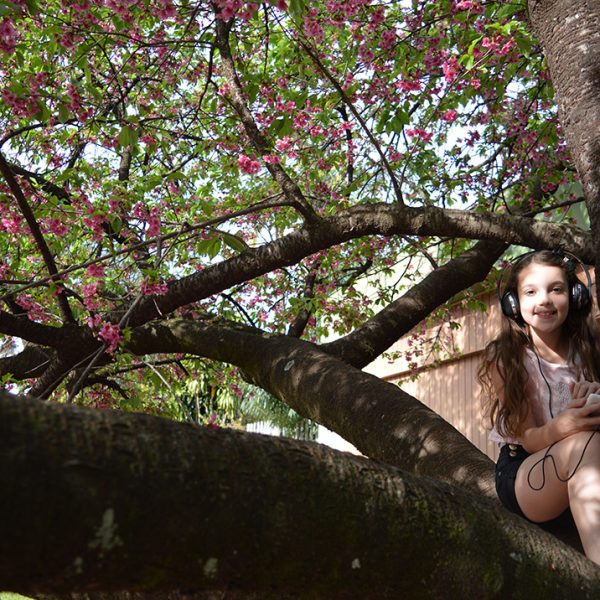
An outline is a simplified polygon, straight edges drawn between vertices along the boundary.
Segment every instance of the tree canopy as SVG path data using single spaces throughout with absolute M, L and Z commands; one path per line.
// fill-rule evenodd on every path
M 566 1 L 497 2 L 461 1 L 281 0 L 267 2 L 163 0 L 0 1 L 1 134 L 0 139 L 0 332 L 3 344 L 0 371 L 4 384 L 43 399 L 182 417 L 181 403 L 195 381 L 211 399 L 219 388 L 241 398 L 248 381 L 274 395 L 300 413 L 341 433 L 367 456 L 489 496 L 491 464 L 453 430 L 402 391 L 357 372 L 425 318 L 448 319 L 447 301 L 470 303 L 477 283 L 484 281 L 510 244 L 536 248 L 564 248 L 592 265 L 600 255 L 597 104 L 598 8 L 586 1 L 575 10 Z M 102 589 L 102 582 L 88 581 L 78 589 Z M 489 590 L 503 591 L 492 579 Z

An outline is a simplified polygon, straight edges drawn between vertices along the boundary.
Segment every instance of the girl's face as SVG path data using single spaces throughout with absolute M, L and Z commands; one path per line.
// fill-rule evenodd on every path
M 533 263 L 523 269 L 518 278 L 518 295 L 521 313 L 524 321 L 537 332 L 541 334 L 554 332 L 562 326 L 566 319 L 569 308 L 569 288 L 565 273 L 560 267 Z

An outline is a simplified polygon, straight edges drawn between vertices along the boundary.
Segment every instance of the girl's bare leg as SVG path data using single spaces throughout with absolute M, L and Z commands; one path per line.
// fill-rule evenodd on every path
M 570 506 L 586 556 L 600 565 L 600 432 L 580 432 L 560 441 L 552 447 L 545 458 L 546 450 L 539 451 L 526 459 L 521 466 L 517 474 L 515 489 L 518 503 L 526 517 L 535 522 L 543 522 L 559 516 L 566 508 Z

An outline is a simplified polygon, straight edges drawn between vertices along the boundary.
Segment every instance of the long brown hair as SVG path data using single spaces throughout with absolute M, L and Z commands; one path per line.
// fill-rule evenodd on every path
M 502 320 L 502 327 L 499 335 L 486 346 L 482 363 L 478 371 L 478 380 L 481 386 L 484 414 L 503 437 L 518 437 L 528 413 L 528 404 L 525 394 L 528 375 L 524 366 L 524 349 L 533 347 L 526 326 L 520 319 L 515 320 L 503 315 Z M 600 381 L 600 342 L 597 326 L 591 315 L 591 301 L 583 308 L 576 310 L 570 305 L 568 314 L 563 326 L 563 332 L 570 341 L 570 356 L 578 356 L 583 377 L 587 380 Z M 505 290 L 517 294 L 519 275 L 525 268 L 534 263 L 559 267 L 565 273 L 569 287 L 578 282 L 573 266 L 573 261 L 561 253 L 544 250 L 525 255 L 514 264 L 507 279 Z M 491 374 L 493 369 L 497 370 L 503 382 L 504 388 L 504 399 L 500 401 L 492 381 Z

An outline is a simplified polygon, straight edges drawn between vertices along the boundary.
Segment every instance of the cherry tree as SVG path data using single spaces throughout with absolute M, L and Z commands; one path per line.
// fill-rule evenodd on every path
M 491 462 L 438 416 L 397 387 L 359 371 L 424 319 L 451 320 L 448 302 L 468 305 L 509 246 L 565 248 L 592 265 L 600 254 L 595 119 L 598 9 L 592 3 L 439 1 L 401 3 L 348 0 L 269 2 L 160 0 L 0 1 L 1 94 L 0 183 L 0 331 L 4 345 L 0 368 L 4 385 L 30 397 L 3 396 L 0 443 L 3 527 L 0 534 L 2 586 L 22 592 L 226 592 L 246 597 L 396 597 L 400 593 L 444 598 L 450 588 L 483 597 L 595 595 L 597 568 L 556 538 L 505 512 L 494 498 Z M 309 418 L 339 432 L 369 458 L 354 458 L 304 443 L 253 436 L 214 426 L 201 428 L 152 415 L 177 416 L 176 399 L 210 370 L 215 384 L 241 394 L 253 383 Z

